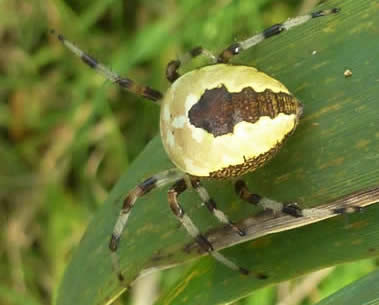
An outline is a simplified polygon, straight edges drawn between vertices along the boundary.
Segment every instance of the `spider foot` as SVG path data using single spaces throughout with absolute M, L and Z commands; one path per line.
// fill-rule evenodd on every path
M 301 217 L 303 216 L 303 212 L 301 208 L 299 207 L 297 203 L 288 203 L 283 206 L 282 211 L 284 213 L 290 215 L 294 217 Z
M 335 209 L 332 211 L 336 214 L 350 214 L 359 212 L 363 212 L 364 209 L 362 207 L 356 206 L 347 206 L 349 207 L 344 207 Z
M 120 236 L 115 236 L 117 235 L 112 234 L 109 244 L 109 249 L 113 252 L 115 252 L 118 248 L 118 247 L 120 240 Z
M 256 278 L 260 280 L 264 280 L 268 278 L 268 275 L 265 274 L 260 272 L 256 272 L 250 271 L 244 268 L 241 267 L 240 266 L 239 271 L 242 275 L 247 276 L 251 274 L 253 274 Z
M 240 267 L 239 270 L 239 271 L 241 274 L 246 276 L 249 275 L 250 272 L 248 272 L 250 271 L 244 268 Z
M 311 17 L 314 18 L 325 16 L 338 13 L 342 9 L 338 8 L 334 8 L 332 9 L 322 10 L 311 13 Z
M 231 222 L 230 225 L 231 228 L 240 236 L 245 236 L 246 234 L 246 232 L 237 225 Z

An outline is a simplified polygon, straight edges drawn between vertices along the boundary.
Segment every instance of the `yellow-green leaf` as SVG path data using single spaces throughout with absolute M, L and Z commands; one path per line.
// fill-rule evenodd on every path
M 379 271 L 375 271 L 364 277 L 349 285 L 318 303 L 316 305 L 355 305 L 360 304 L 375 305 L 379 305 Z

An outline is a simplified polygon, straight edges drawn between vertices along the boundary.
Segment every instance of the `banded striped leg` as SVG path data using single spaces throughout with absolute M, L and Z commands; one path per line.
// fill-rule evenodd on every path
M 343 208 L 333 209 L 327 209 L 313 208 L 303 209 L 299 207 L 296 203 L 292 203 L 286 204 L 266 198 L 256 194 L 254 194 L 249 191 L 245 182 L 241 180 L 238 180 L 235 185 L 235 190 L 238 196 L 243 200 L 255 205 L 260 206 L 265 209 L 269 209 L 273 211 L 274 214 L 281 213 L 287 214 L 296 217 L 320 217 L 339 214 L 343 214 L 354 213 L 362 210 L 361 208 L 356 206 L 347 206 Z
M 123 278 L 119 263 L 119 259 L 115 251 L 117 251 L 122 233 L 125 227 L 132 208 L 134 205 L 137 199 L 145 195 L 154 189 L 159 188 L 172 183 L 184 177 L 184 173 L 175 168 L 173 168 L 162 172 L 148 178 L 141 183 L 137 185 L 134 189 L 130 191 L 124 200 L 123 205 L 113 230 L 109 245 L 109 247 L 112 252 L 113 269 L 117 272 L 118 277 L 122 282 Z
M 91 56 L 83 51 L 68 40 L 61 34 L 57 34 L 55 33 L 54 29 L 49 32 L 52 34 L 56 34 L 59 40 L 68 49 L 74 54 L 78 56 L 85 64 L 92 68 L 97 72 L 101 74 L 108 80 L 122 88 L 130 92 L 148 99 L 154 101 L 159 101 L 163 96 L 161 92 L 150 87 L 142 85 L 136 83 L 132 80 L 128 78 L 122 77 L 116 73 L 115 73 Z
M 276 24 L 266 29 L 262 32 L 247 39 L 233 44 L 229 46 L 219 55 L 217 59 L 219 63 L 227 63 L 232 57 L 241 53 L 241 52 L 261 43 L 262 41 L 266 39 L 279 34 L 286 30 L 287 30 L 305 23 L 312 19 L 316 18 L 330 15 L 338 13 L 341 10 L 338 8 L 333 8 L 331 9 L 323 10 L 314 12 L 306 15 L 296 17 L 288 20 L 280 24 Z
M 191 182 L 193 187 L 196 191 L 203 202 L 208 209 L 220 222 L 225 224 L 229 226 L 237 233 L 241 236 L 247 235 L 246 234 L 241 228 L 240 229 L 237 225 L 230 221 L 225 213 L 217 208 L 215 201 L 210 197 L 208 192 L 205 187 L 201 185 L 200 181 L 197 179 L 193 179 Z
M 189 217 L 185 213 L 183 209 L 178 201 L 178 196 L 184 192 L 188 187 L 187 183 L 185 179 L 181 179 L 174 184 L 168 191 L 168 199 L 170 207 L 172 211 L 177 218 L 182 224 L 190 235 L 194 238 L 201 248 L 202 248 L 215 258 L 218 261 L 233 270 L 239 271 L 241 274 L 248 275 L 249 271 L 236 265 L 235 263 L 231 261 L 221 254 L 219 252 L 215 251 L 212 245 L 205 236 L 203 236 L 195 225 Z M 256 276 L 261 279 L 265 279 L 267 277 L 263 274 L 255 273 Z
M 187 63 L 188 62 L 192 59 L 201 55 L 203 55 L 207 57 L 211 60 L 212 63 L 216 63 L 217 59 L 215 55 L 214 55 L 209 51 L 200 46 L 194 48 L 188 52 L 182 55 L 179 59 L 170 61 L 167 66 L 166 69 L 166 77 L 171 83 L 175 81 L 176 79 L 180 77 L 180 75 L 177 71 L 183 63 Z

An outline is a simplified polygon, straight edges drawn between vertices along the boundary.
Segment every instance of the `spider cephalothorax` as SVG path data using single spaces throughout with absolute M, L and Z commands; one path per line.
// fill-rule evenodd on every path
M 338 13 L 339 9 L 334 8 L 300 16 L 272 26 L 261 33 L 229 46 L 218 57 L 202 47 L 197 47 L 179 59 L 169 62 L 166 71 L 167 79 L 173 83 L 164 95 L 157 90 L 136 83 L 113 72 L 59 34 L 58 39 L 69 49 L 81 58 L 84 63 L 102 74 L 108 79 L 122 88 L 155 102 L 162 103 L 160 123 L 162 142 L 169 157 L 176 167 L 159 173 L 148 178 L 139 184 L 126 195 L 118 218 L 113 230 L 109 246 L 113 255 L 114 266 L 120 279 L 123 278 L 116 253 L 121 236 L 133 206 L 137 199 L 156 188 L 172 184 L 168 192 L 168 202 L 173 213 L 202 248 L 219 261 L 227 266 L 244 274 L 252 273 L 258 278 L 264 279 L 267 275 L 240 267 L 213 249 L 211 243 L 200 232 L 178 202 L 178 196 L 189 188 L 193 188 L 207 207 L 219 221 L 229 226 L 238 234 L 244 235 L 244 230 L 232 222 L 217 206 L 201 183 L 201 178 L 219 178 L 238 177 L 263 165 L 277 152 L 291 133 L 295 130 L 303 111 L 303 106 L 288 90 L 283 84 L 252 67 L 231 65 L 227 62 L 235 55 L 258 44 L 267 38 L 272 37 L 315 18 Z M 294 216 L 312 215 L 316 209 L 300 209 L 296 204 L 284 204 L 250 193 L 242 180 L 236 180 L 235 189 L 240 198 L 255 205 Z M 191 71 L 182 76 L 177 72 L 182 63 L 200 55 L 206 56 L 212 61 L 210 65 Z M 344 213 L 346 209 L 316 211 L 327 215 Z

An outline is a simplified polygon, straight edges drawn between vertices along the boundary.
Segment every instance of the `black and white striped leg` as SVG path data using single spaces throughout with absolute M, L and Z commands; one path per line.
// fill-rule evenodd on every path
M 240 229 L 237 225 L 230 221 L 226 214 L 222 211 L 218 209 L 217 208 L 215 201 L 210 197 L 208 192 L 204 186 L 202 185 L 198 179 L 193 179 L 191 180 L 192 186 L 198 194 L 201 199 L 210 212 L 222 223 L 223 223 L 229 226 L 237 233 L 241 236 L 247 235 L 246 234 L 241 228 Z
M 248 190 L 246 183 L 242 180 L 237 180 L 235 184 L 235 190 L 237 194 L 242 200 L 246 201 L 251 204 L 258 206 L 260 206 L 265 209 L 269 209 L 273 211 L 274 214 L 279 214 L 277 213 L 283 212 L 283 207 L 284 207 L 283 203 L 272 200 L 268 198 L 262 197 L 258 194 L 252 193 Z M 296 215 L 297 211 L 298 210 L 294 209 L 292 214 L 290 215 L 297 216 L 302 216 L 300 215 Z
M 286 204 L 263 197 L 257 194 L 254 194 L 249 191 L 245 182 L 241 180 L 237 180 L 235 184 L 235 190 L 238 196 L 243 200 L 255 205 L 260 206 L 265 209 L 269 209 L 273 211 L 274 214 L 282 213 L 290 215 L 294 217 L 326 217 L 331 215 L 342 214 L 346 214 L 353 213 L 361 211 L 361 208 L 356 206 L 347 206 L 343 208 L 333 209 L 329 209 L 311 208 L 303 209 L 299 207 L 296 203 L 290 203 Z
M 157 174 L 146 179 L 141 183 L 137 185 L 134 189 L 129 192 L 124 201 L 112 233 L 109 245 L 110 250 L 112 251 L 112 256 L 113 266 L 121 282 L 123 279 L 119 263 L 119 259 L 116 251 L 117 251 L 122 233 L 127 223 L 131 210 L 135 203 L 137 199 L 145 195 L 154 189 L 159 188 L 172 183 L 184 177 L 184 173 L 175 168 L 174 169 L 170 169 Z
M 112 71 L 104 65 L 100 63 L 93 57 L 83 51 L 68 40 L 61 34 L 57 34 L 55 33 L 54 29 L 49 32 L 52 34 L 56 34 L 59 40 L 68 49 L 74 54 L 76 55 L 88 66 L 104 76 L 108 80 L 122 88 L 130 92 L 148 99 L 154 101 L 159 101 L 163 96 L 161 92 L 150 87 L 142 85 L 136 83 L 132 80 L 128 78 L 122 77 L 116 73 Z
M 209 51 L 200 46 L 194 48 L 190 51 L 182 55 L 179 59 L 170 61 L 167 66 L 166 69 L 166 77 L 171 83 L 175 81 L 176 79 L 180 77 L 178 70 L 182 64 L 184 64 L 188 62 L 192 59 L 201 55 L 208 57 L 211 61 L 212 63 L 216 63 L 217 59 L 215 55 L 214 55 Z
M 338 8 L 334 8 L 330 9 L 324 10 L 314 12 L 306 15 L 296 17 L 279 24 L 276 24 L 266 29 L 262 32 L 247 39 L 233 44 L 229 46 L 218 56 L 217 61 L 220 63 L 226 63 L 234 56 L 239 54 L 243 51 L 248 49 L 260 43 L 264 40 L 271 37 L 279 34 L 286 30 L 287 30 L 305 23 L 314 18 L 326 16 L 338 13 L 341 10 Z
M 212 245 L 204 235 L 202 235 L 198 229 L 189 217 L 185 213 L 183 209 L 178 201 L 178 196 L 184 192 L 188 188 L 190 183 L 189 179 L 181 179 L 174 184 L 168 191 L 168 201 L 171 209 L 174 214 L 177 218 L 182 224 L 190 235 L 194 238 L 201 248 L 202 248 L 206 251 L 222 264 L 245 275 L 249 274 L 249 271 L 236 265 L 235 263 L 231 261 L 221 254 L 219 252 L 215 251 Z M 260 278 L 264 278 L 266 277 L 260 274 L 256 276 Z

